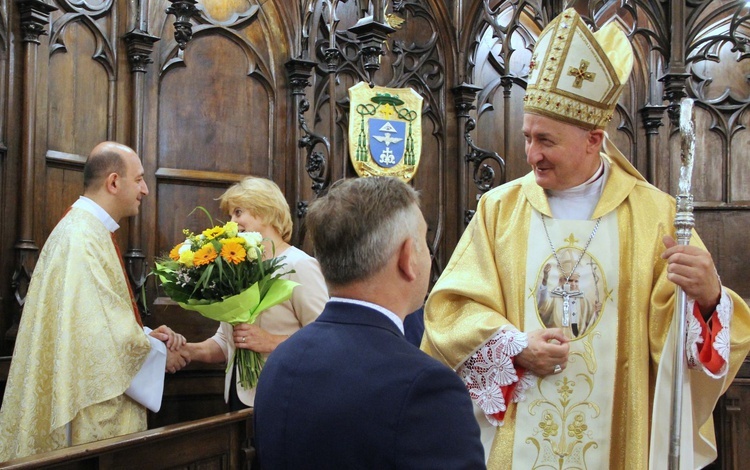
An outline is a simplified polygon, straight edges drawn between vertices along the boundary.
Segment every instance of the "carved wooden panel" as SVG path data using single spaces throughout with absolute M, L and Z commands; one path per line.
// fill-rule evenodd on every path
M 396 30 L 383 46 L 387 52 L 380 59 L 379 68 L 370 76 L 364 68 L 356 37 L 347 30 L 356 24 L 361 15 L 360 4 L 356 2 L 323 2 L 317 5 L 308 2 L 312 14 L 305 18 L 307 49 L 302 52 L 317 60 L 318 64 L 314 69 L 315 76 L 309 98 L 312 117 L 306 117 L 315 123 L 310 133 L 327 136 L 329 146 L 321 154 L 330 173 L 318 185 L 320 190 L 339 178 L 356 176 L 349 161 L 348 142 L 348 88 L 359 82 L 372 80 L 374 84 L 393 88 L 410 87 L 420 93 L 424 99 L 422 113 L 422 152 L 418 170 L 412 181 L 414 186 L 422 191 L 422 207 L 428 226 L 428 243 L 434 256 L 435 275 L 441 271 L 452 245 L 446 245 L 446 234 L 447 216 L 452 216 L 445 205 L 452 178 L 460 162 L 447 153 L 456 151 L 449 146 L 448 132 L 453 128 L 448 124 L 449 71 L 454 59 L 448 42 L 450 25 L 446 24 L 443 10 L 424 2 L 400 2 L 388 10 Z M 315 195 L 303 185 L 300 195 L 304 200 Z M 455 231 L 450 242 L 455 244 Z M 333 23 L 335 31 L 330 30 Z
M 676 192 L 676 138 L 669 117 L 682 95 L 696 98 L 698 149 L 695 181 L 696 227 L 714 257 L 724 283 L 750 298 L 750 279 L 744 274 L 750 258 L 745 232 L 750 224 L 750 138 L 748 104 L 750 93 L 750 9 L 744 0 L 693 2 L 641 0 L 550 2 L 511 0 L 446 1 L 442 0 L 318 1 L 199 0 L 188 22 L 192 36 L 179 48 L 169 0 L 53 0 L 54 11 L 28 0 L 0 0 L 0 267 L 0 339 L 8 333 L 23 297 L 24 278 L 54 224 L 81 192 L 83 160 L 95 143 L 108 138 L 139 148 L 151 194 L 143 201 L 141 217 L 123 222 L 118 238 L 121 248 L 141 250 L 147 264 L 182 238 L 181 229 L 201 230 L 209 223 L 202 214 L 188 215 L 199 204 L 221 219 L 215 198 L 246 173 L 272 178 L 283 190 L 295 216 L 295 241 L 306 248 L 303 223 L 306 205 L 336 179 L 354 176 L 348 153 L 349 87 L 364 79 L 388 87 L 412 87 L 424 97 L 422 162 L 412 184 L 422 192 L 422 207 L 429 226 L 428 240 L 434 257 L 433 277 L 437 277 L 447 262 L 479 196 L 492 187 L 528 173 L 522 134 L 523 98 L 530 54 L 540 31 L 562 6 L 574 6 L 596 30 L 608 21 L 618 21 L 631 38 L 636 57 L 634 71 L 608 131 L 615 143 L 648 179 L 666 192 Z M 222 366 L 196 367 L 169 379 L 164 415 L 152 418 L 152 424 L 214 412 L 223 400 Z M 165 322 L 195 341 L 214 334 L 216 323 L 180 309 L 163 297 L 149 280 L 147 295 L 151 310 L 145 321 L 154 327 Z M 367 70 L 358 35 L 348 30 L 376 4 L 385 4 L 384 16 L 397 27 L 385 40 L 376 69 Z M 743 419 L 748 397 L 731 389 Z M 11 354 L 12 333 L 0 344 L 0 354 Z M 747 420 L 739 419 L 737 432 L 740 439 L 747 435 Z M 205 378 L 203 393 L 191 393 L 197 378 Z
M 717 435 L 717 446 L 720 458 L 706 468 L 714 470 L 722 469 L 727 470 L 744 468 L 744 463 L 750 460 L 750 449 L 746 444 L 750 438 L 750 427 L 747 422 L 748 408 L 750 401 L 750 360 L 746 359 L 731 387 L 719 401 L 714 413 L 714 418 Z

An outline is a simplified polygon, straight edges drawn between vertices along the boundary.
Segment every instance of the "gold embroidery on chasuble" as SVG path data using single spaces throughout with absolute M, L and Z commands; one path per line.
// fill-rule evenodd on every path
M 36 266 L 27 297 L 0 417 L 0 461 L 61 448 L 66 445 L 65 426 L 70 422 L 72 443 L 78 444 L 144 430 L 147 426 L 145 408 L 123 394 L 149 355 L 150 343 L 134 317 L 127 282 L 109 232 L 96 217 L 81 209 L 73 208 L 54 229 L 45 243 Z
M 548 218 L 544 221 L 552 244 L 557 252 L 557 258 L 553 255 L 540 214 L 535 211 L 530 222 L 526 276 L 527 293 L 524 310 L 524 331 L 529 332 L 540 328 L 559 327 L 570 340 L 569 362 L 563 372 L 541 378 L 526 392 L 526 400 L 518 404 L 513 449 L 513 469 L 546 468 L 572 469 L 577 468 L 607 468 L 609 464 L 614 389 L 616 376 L 618 316 L 617 311 L 617 287 L 619 283 L 619 244 L 617 215 L 613 212 L 603 217 L 595 234 L 590 238 L 597 221 L 556 220 Z M 567 297 L 569 311 L 564 316 L 562 304 Z

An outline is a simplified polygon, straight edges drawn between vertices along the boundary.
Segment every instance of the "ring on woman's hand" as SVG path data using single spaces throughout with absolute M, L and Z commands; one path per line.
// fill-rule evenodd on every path
M 559 365 L 555 365 L 553 370 L 553 374 L 557 374 L 561 372 L 562 371 L 562 367 Z
M 244 343 L 246 338 L 244 335 L 241 339 L 241 342 Z

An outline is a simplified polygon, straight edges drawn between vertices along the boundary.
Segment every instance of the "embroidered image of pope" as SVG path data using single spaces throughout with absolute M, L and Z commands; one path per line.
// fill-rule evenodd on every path
M 581 256 L 581 250 L 566 247 L 558 252 L 559 265 L 554 257 L 549 257 L 540 273 L 541 278 L 537 291 L 537 310 L 542 323 L 549 328 L 562 328 L 565 335 L 569 338 L 574 339 L 584 336 L 597 322 L 602 311 L 602 294 L 604 287 L 599 274 L 601 271 L 598 265 L 590 255 L 585 254 L 576 266 L 576 262 Z M 557 281 L 553 288 L 549 283 L 550 276 Z

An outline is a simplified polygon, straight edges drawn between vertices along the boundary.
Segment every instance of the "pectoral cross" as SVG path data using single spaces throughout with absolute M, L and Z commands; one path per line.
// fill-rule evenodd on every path
M 562 326 L 566 327 L 570 326 L 570 298 L 582 297 L 583 293 L 579 291 L 570 291 L 570 283 L 565 283 L 562 290 L 559 289 L 559 287 L 553 290 L 551 294 L 555 296 L 559 296 L 563 298 L 563 307 Z

